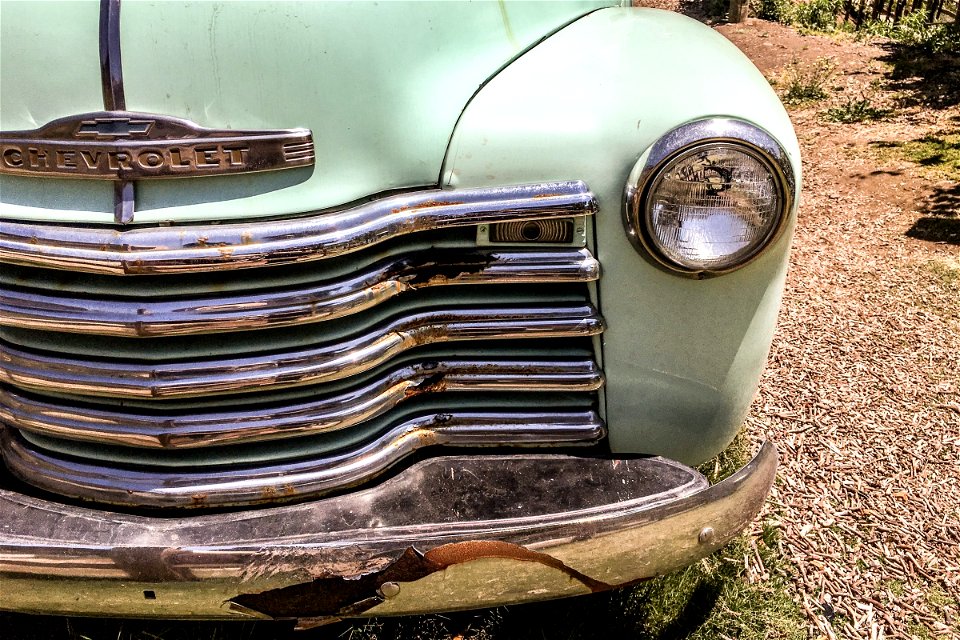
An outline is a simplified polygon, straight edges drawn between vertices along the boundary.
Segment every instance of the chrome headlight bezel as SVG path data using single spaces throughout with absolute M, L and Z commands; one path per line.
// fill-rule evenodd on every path
M 659 267 L 676 274 L 699 278 L 725 274 L 743 267 L 762 255 L 782 232 L 793 208 L 796 191 L 795 175 L 786 151 L 770 134 L 753 124 L 733 118 L 712 117 L 683 124 L 664 135 L 637 162 L 627 180 L 625 195 L 624 222 L 628 237 L 638 251 Z M 770 171 L 778 188 L 781 204 L 777 220 L 761 242 L 735 262 L 720 268 L 690 268 L 670 259 L 659 247 L 649 223 L 650 190 L 666 167 L 681 156 L 713 144 L 732 145 L 763 163 Z

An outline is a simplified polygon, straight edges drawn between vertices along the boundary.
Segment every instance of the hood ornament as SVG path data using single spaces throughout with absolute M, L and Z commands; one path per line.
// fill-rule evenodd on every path
M 269 130 L 236 130 L 207 128 L 185 119 L 164 115 L 126 111 L 120 51 L 120 0 L 101 0 L 99 25 L 101 76 L 104 111 L 67 116 L 33 130 L 0 132 L 0 174 L 41 177 L 103 179 L 114 181 L 114 221 L 119 224 L 132 223 L 135 205 L 134 180 L 210 176 L 279 170 L 314 165 L 315 155 L 312 135 L 309 129 Z

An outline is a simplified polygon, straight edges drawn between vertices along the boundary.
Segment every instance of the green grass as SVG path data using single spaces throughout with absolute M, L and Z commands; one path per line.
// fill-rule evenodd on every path
M 950 131 L 941 131 L 910 141 L 876 141 L 871 143 L 872 147 L 885 157 L 896 156 L 918 164 L 933 178 L 945 178 L 960 181 L 960 129 Z
M 812 64 L 805 64 L 796 59 L 786 66 L 780 79 L 776 84 L 781 88 L 781 97 L 785 104 L 796 106 L 818 101 L 828 97 L 827 85 L 833 77 L 835 72 L 835 64 L 829 58 L 820 58 Z
M 960 179 L 960 131 L 954 132 L 940 132 L 935 135 L 927 135 L 920 139 L 903 143 L 900 147 L 903 156 L 910 160 L 930 169 L 945 173 L 949 177 Z
M 927 269 L 947 290 L 954 291 L 960 294 L 960 261 L 953 266 L 945 261 L 935 260 L 930 260 L 925 265 Z
M 891 114 L 893 110 L 876 107 L 869 98 L 863 96 L 859 98 L 848 98 L 844 103 L 826 110 L 823 116 L 828 120 L 840 123 L 849 124 L 881 119 Z

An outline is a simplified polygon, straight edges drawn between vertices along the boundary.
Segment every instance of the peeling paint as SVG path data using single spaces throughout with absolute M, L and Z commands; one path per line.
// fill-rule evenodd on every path
M 382 583 L 391 581 L 402 582 L 416 580 L 444 568 L 427 559 L 410 546 L 391 564 L 382 570 L 350 578 L 339 576 L 325 576 L 306 583 L 265 591 L 257 594 L 242 594 L 232 598 L 230 602 L 275 618 L 323 618 L 329 616 L 357 614 L 382 602 L 383 598 L 378 592 Z
M 615 586 L 594 579 L 575 570 L 550 555 L 528 549 L 520 545 L 494 540 L 477 540 L 441 545 L 423 553 L 410 546 L 393 562 L 384 569 L 354 577 L 324 576 L 308 582 L 254 594 L 240 594 L 229 602 L 274 618 L 303 618 L 308 626 L 325 623 L 336 617 L 357 615 L 385 601 L 380 588 L 386 583 L 410 583 L 455 565 L 488 558 L 495 558 L 538 563 L 561 572 L 581 583 L 593 593 L 608 590 Z

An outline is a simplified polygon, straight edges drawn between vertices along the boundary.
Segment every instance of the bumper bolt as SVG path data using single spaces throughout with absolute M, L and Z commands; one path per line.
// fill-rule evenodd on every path
M 700 544 L 708 544 L 713 541 L 715 536 L 715 530 L 711 527 L 705 527 L 699 532 L 698 540 Z
M 400 585 L 395 582 L 385 582 L 380 586 L 379 590 L 380 594 L 385 598 L 392 598 L 398 595 L 400 591 Z

